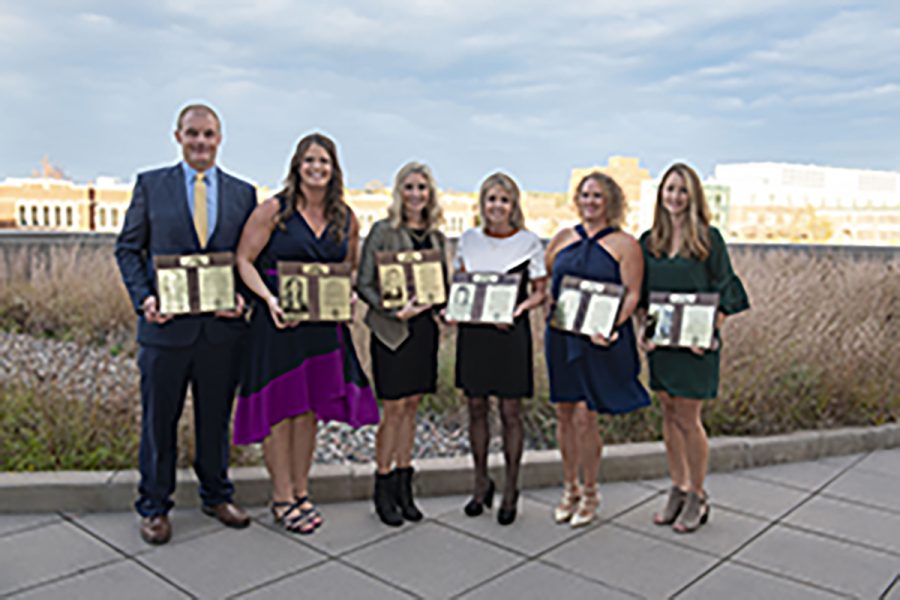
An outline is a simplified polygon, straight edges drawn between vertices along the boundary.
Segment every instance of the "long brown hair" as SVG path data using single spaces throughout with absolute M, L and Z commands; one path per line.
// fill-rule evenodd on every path
M 703 261 L 709 256 L 710 242 L 709 235 L 710 213 L 700 178 L 692 168 L 682 163 L 676 163 L 667 169 L 660 181 L 654 212 L 654 220 L 648 242 L 648 251 L 657 258 L 669 253 L 674 233 L 674 226 L 669 213 L 663 205 L 664 187 L 668 178 L 674 173 L 680 175 L 684 181 L 688 194 L 687 218 L 683 221 L 681 245 L 676 250 L 676 254 L 686 258 L 695 258 Z
M 339 244 L 343 241 L 349 216 L 349 208 L 344 200 L 342 171 L 338 158 L 336 145 L 333 140 L 320 133 L 311 133 L 299 141 L 290 163 L 289 171 L 280 194 L 286 201 L 284 207 L 276 217 L 276 224 L 284 230 L 284 224 L 294 213 L 297 202 L 306 203 L 302 191 L 300 170 L 304 156 L 313 145 L 318 145 L 326 151 L 330 158 L 332 171 L 326 190 L 324 201 L 324 215 L 328 223 L 327 227 L 331 229 L 330 233 Z
M 584 185 L 590 180 L 594 180 L 602 188 L 605 214 L 609 227 L 621 227 L 624 221 L 626 204 L 624 193 L 618 183 L 611 177 L 598 171 L 594 171 L 582 177 L 575 189 L 575 195 L 573 199 L 579 218 L 581 218 L 581 210 L 578 199 Z

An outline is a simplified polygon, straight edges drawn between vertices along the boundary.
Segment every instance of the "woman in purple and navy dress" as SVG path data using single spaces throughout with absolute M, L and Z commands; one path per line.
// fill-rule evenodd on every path
M 233 441 L 238 444 L 262 442 L 265 462 L 273 483 L 272 517 L 291 533 L 311 534 L 322 522 L 322 516 L 308 498 L 308 477 L 316 441 L 317 419 L 342 421 L 355 427 L 378 423 L 378 409 L 367 379 L 360 366 L 346 324 L 325 323 L 287 323 L 278 304 L 276 261 L 331 262 L 356 261 L 358 241 L 358 222 L 343 198 L 342 176 L 334 142 L 320 134 L 311 134 L 299 141 L 283 191 L 258 206 L 246 223 L 237 251 L 237 265 L 242 280 L 257 297 L 251 320 L 251 329 L 235 417 Z

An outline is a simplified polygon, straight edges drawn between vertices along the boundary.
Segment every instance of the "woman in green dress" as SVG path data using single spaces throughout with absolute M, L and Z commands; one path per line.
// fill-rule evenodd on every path
M 718 332 L 726 317 L 750 308 L 742 283 L 732 269 L 725 243 L 719 231 L 710 225 L 710 214 L 698 174 L 686 165 L 678 163 L 671 166 L 663 176 L 657 195 L 652 228 L 641 236 L 640 243 L 644 254 L 645 264 L 640 319 L 645 320 L 649 293 L 656 291 L 689 293 L 714 292 L 720 294 L 715 324 L 715 338 L 711 349 L 657 347 L 642 334 L 638 345 L 647 353 L 650 370 L 650 386 L 660 399 L 663 415 L 663 433 L 672 485 L 664 510 L 653 517 L 656 525 L 670 525 L 679 533 L 692 532 L 708 520 L 709 510 L 704 484 L 708 460 L 708 441 L 701 417 L 702 401 L 717 397 L 721 341 Z

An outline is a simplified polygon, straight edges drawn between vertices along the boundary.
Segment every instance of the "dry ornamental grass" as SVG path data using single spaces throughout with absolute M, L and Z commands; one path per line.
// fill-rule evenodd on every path
M 843 252 L 825 254 L 773 249 L 733 250 L 732 262 L 750 294 L 751 310 L 728 320 L 724 327 L 719 399 L 706 403 L 703 416 L 712 435 L 754 435 L 854 425 L 875 425 L 897 420 L 900 412 L 898 388 L 900 321 L 900 251 L 860 259 Z M 140 416 L 137 371 L 134 361 L 134 315 L 108 246 L 51 247 L 46 253 L 7 252 L 0 262 L 0 327 L 10 333 L 0 335 L 0 469 L 125 468 L 135 465 Z M 543 322 L 537 311 L 532 316 L 536 397 L 525 400 L 523 413 L 530 448 L 554 447 L 555 421 L 548 397 L 543 351 Z M 462 426 L 465 422 L 464 402 L 453 384 L 456 332 L 446 327 L 441 335 L 438 393 L 425 400 L 425 414 Z M 601 417 L 607 442 L 655 440 L 662 436 L 658 407 L 613 418 Z M 189 404 L 180 428 L 180 465 L 189 465 L 193 442 Z M 368 333 L 358 317 L 351 330 L 362 364 L 368 369 Z M 258 461 L 255 451 L 240 447 L 233 458 L 236 464 Z M 66 343 L 48 346 L 38 359 L 30 348 L 48 338 Z

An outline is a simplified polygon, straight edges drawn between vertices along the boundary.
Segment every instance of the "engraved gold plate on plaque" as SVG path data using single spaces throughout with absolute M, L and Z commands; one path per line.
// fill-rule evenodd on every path
M 430 250 L 391 252 L 376 252 L 376 261 L 380 293 L 383 307 L 387 309 L 400 308 L 406 305 L 413 296 L 418 305 L 443 304 L 447 299 L 443 263 L 439 250 Z
M 626 289 L 622 285 L 585 279 L 567 275 L 561 281 L 559 297 L 556 302 L 550 324 L 557 329 L 586 336 L 601 335 L 608 338 L 612 335 Z
M 236 309 L 236 303 L 234 269 L 234 255 L 230 252 L 187 255 L 159 255 L 154 257 L 160 313 L 166 315 L 201 314 Z
M 452 321 L 467 323 L 499 323 L 512 324 L 522 278 L 521 273 L 505 273 L 462 272 L 455 274 L 450 288 L 447 309 L 447 318 Z
M 277 261 L 279 295 L 279 303 L 287 320 L 294 321 L 317 322 L 333 321 L 338 322 L 349 321 L 351 317 L 351 297 L 352 293 L 351 274 L 351 265 L 347 263 L 310 263 L 286 261 Z

